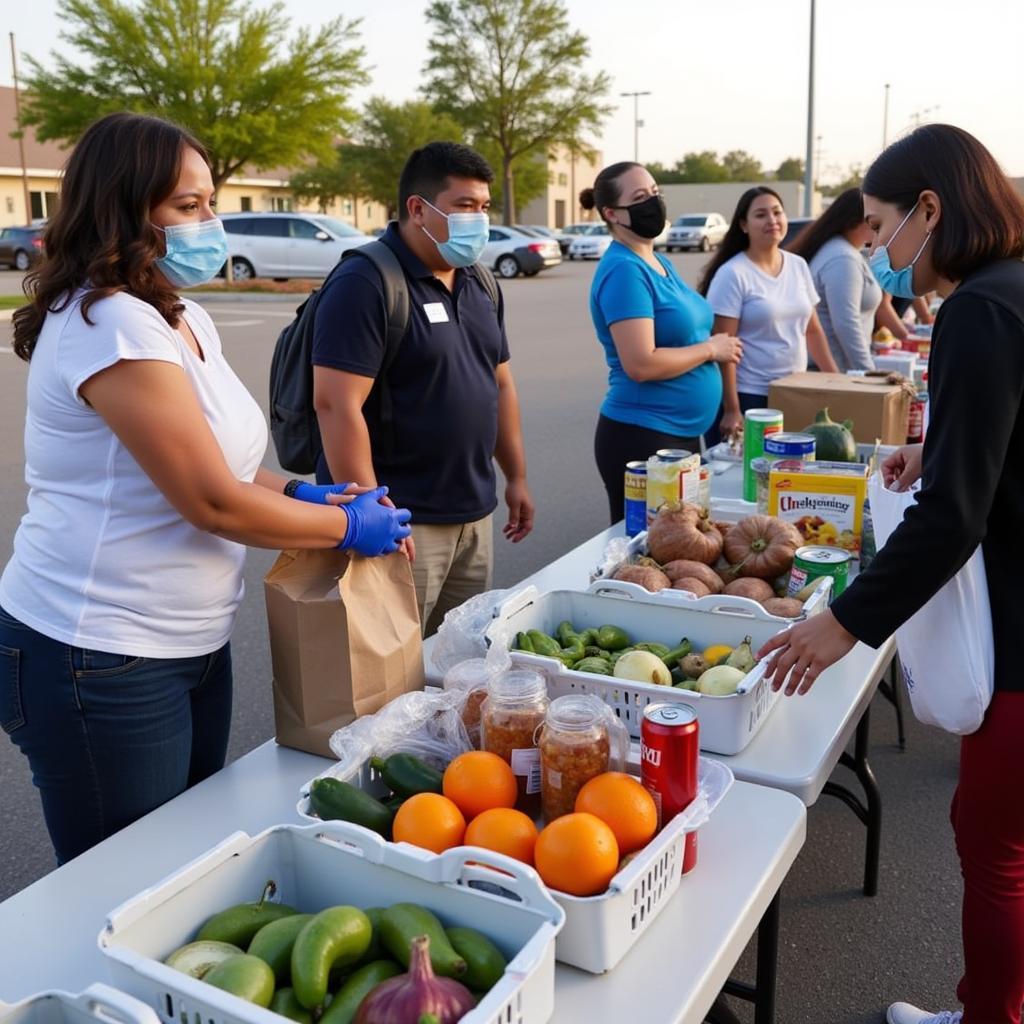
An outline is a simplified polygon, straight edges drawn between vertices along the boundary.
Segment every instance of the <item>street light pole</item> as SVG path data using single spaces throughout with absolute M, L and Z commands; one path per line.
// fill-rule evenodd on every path
M 632 92 L 624 92 L 620 94 L 623 97 L 632 97 L 634 100 L 634 162 L 639 162 L 639 129 L 642 123 L 639 118 L 639 97 L 651 95 L 651 91 L 636 91 Z
M 882 149 L 887 148 L 888 142 L 888 129 L 889 107 L 890 83 L 885 83 L 885 93 L 883 117 L 883 132 Z
M 807 128 L 805 162 L 804 201 L 803 213 L 805 217 L 811 217 L 814 180 L 813 158 L 814 154 L 814 108 L 815 24 L 816 0 L 810 0 L 810 38 L 809 61 L 808 96 Z
M 25 223 L 30 224 L 32 220 L 31 201 L 24 146 L 24 137 L 21 113 L 20 97 L 15 38 L 15 33 L 9 33 L 10 41 L 15 104 L 16 122 L 18 130 L 18 143 L 25 207 Z

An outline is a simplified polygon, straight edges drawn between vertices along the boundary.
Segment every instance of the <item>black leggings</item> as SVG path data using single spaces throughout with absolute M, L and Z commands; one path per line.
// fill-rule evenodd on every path
M 700 452 L 700 437 L 683 437 L 613 420 L 601 415 L 596 428 L 594 444 L 595 459 L 607 493 L 609 504 L 610 522 L 614 524 L 624 518 L 624 478 L 627 461 L 645 461 L 662 448 L 681 448 L 696 454 Z

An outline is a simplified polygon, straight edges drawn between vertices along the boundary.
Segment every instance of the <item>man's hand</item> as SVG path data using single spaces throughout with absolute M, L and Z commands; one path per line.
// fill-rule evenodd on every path
M 534 505 L 525 478 L 507 481 L 505 493 L 505 501 L 509 511 L 508 521 L 503 528 L 503 535 L 513 543 L 517 543 L 526 537 L 533 529 Z
M 399 541 L 399 549 L 407 558 L 410 563 L 414 563 L 416 556 L 414 537 L 411 534 Z M 392 508 L 396 507 L 390 497 L 385 496 L 380 499 L 381 503 Z

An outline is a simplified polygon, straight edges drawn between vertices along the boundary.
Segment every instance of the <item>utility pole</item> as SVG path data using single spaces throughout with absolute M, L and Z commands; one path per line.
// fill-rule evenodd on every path
M 21 115 L 20 98 L 15 38 L 15 33 L 9 33 L 11 54 L 15 104 L 16 121 L 18 132 L 18 146 L 26 215 L 25 224 L 30 224 L 32 219 L 31 208 L 31 200 L 24 148 L 23 128 Z
M 804 194 L 804 206 L 803 213 L 805 217 L 810 217 L 812 212 L 812 200 L 814 188 L 814 170 L 813 166 L 814 150 L 814 96 L 815 70 L 815 26 L 816 0 L 810 0 L 810 37 L 808 91 L 807 129 L 806 142 Z
M 886 83 L 884 89 L 883 131 L 882 146 L 883 151 L 888 146 L 888 129 L 889 109 L 890 83 Z
M 644 124 L 639 118 L 639 97 L 651 95 L 651 91 L 637 91 L 633 92 L 624 92 L 620 94 L 623 97 L 632 97 L 634 100 L 634 161 L 639 163 L 639 128 Z
M 821 174 L 820 169 L 822 165 L 823 152 L 822 143 L 824 137 L 820 134 L 816 136 L 815 160 L 816 176 Z

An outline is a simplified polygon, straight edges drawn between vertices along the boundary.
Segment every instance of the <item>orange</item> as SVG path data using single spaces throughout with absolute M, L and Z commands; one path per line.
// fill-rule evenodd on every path
M 466 827 L 465 819 L 457 806 L 450 800 L 439 794 L 426 792 L 412 796 L 401 805 L 394 819 L 392 830 L 393 839 L 397 842 L 405 842 L 437 853 L 441 853 L 462 843 Z
M 448 766 L 443 777 L 443 793 L 458 806 L 468 820 L 484 811 L 495 808 L 514 808 L 518 794 L 517 781 L 508 763 L 496 754 L 484 751 L 470 751 L 455 758 Z
M 658 823 L 657 806 L 651 794 L 633 776 L 618 772 L 607 772 L 591 779 L 579 791 L 575 804 L 575 811 L 591 813 L 607 824 L 615 835 L 620 851 L 624 855 L 637 851 L 647 844 L 655 835 Z
M 528 816 L 518 810 L 506 808 L 492 808 L 481 813 L 473 819 L 466 829 L 465 844 L 480 847 L 501 853 L 532 866 L 534 862 L 534 850 L 538 834 L 536 826 Z
M 588 813 L 572 813 L 558 818 L 540 832 L 535 849 L 535 866 L 542 879 L 550 888 L 576 896 L 592 896 L 604 892 L 618 869 L 619 852 L 614 833 L 603 821 Z

